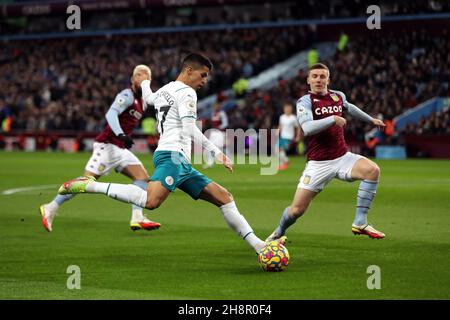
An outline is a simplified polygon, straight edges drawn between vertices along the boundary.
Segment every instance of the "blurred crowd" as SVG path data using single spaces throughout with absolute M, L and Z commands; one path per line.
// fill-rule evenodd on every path
M 424 31 L 418 32 L 405 32 L 392 34 L 380 33 L 369 33 L 360 38 L 350 39 L 348 46 L 326 61 L 321 61 L 329 66 L 331 74 L 330 89 L 342 91 L 346 94 L 347 99 L 371 115 L 382 119 L 392 125 L 392 119 L 396 116 L 424 101 L 436 96 L 450 96 L 450 38 L 446 29 L 438 34 L 432 35 Z M 284 102 L 289 101 L 295 106 L 297 99 L 308 92 L 309 88 L 306 82 L 307 70 L 299 70 L 296 77 L 289 80 L 279 79 L 278 85 L 268 91 L 254 90 L 237 99 L 230 101 L 218 96 L 228 113 L 231 128 L 273 128 L 277 126 Z M 366 133 L 372 129 L 371 125 L 357 120 L 353 121 L 351 115 L 345 115 L 348 120 L 346 129 L 347 141 L 364 142 Z M 436 121 L 427 119 L 422 121 L 429 127 L 433 127 Z M 390 135 L 395 134 L 390 126 L 386 132 Z
M 450 136 L 450 108 L 446 108 L 448 109 L 437 112 L 433 112 L 430 116 L 426 117 L 422 117 L 417 124 L 408 124 L 403 131 L 404 134 L 419 135 L 427 134 L 436 135 L 445 135 Z
M 151 7 L 137 10 L 123 9 L 119 11 L 83 11 L 82 18 L 82 31 L 139 28 L 221 24 L 228 23 L 245 23 L 269 21 L 282 21 L 300 19 L 322 19 L 356 17 L 367 16 L 367 7 L 374 4 L 372 0 L 362 0 L 298 1 L 266 1 L 262 2 L 250 1 L 243 1 L 231 5 L 225 0 L 221 6 L 200 6 L 178 7 L 174 6 L 162 7 Z M 0 34 L 14 34 L 56 32 L 67 32 L 65 21 L 60 15 L 49 15 L 45 16 L 31 15 L 26 17 L 12 18 L 0 20 Z M 424 14 L 446 12 L 450 11 L 450 2 L 443 0 L 392 0 L 390 1 L 378 1 L 377 4 L 380 8 L 383 15 L 416 14 Z
M 104 115 L 117 93 L 128 86 L 133 67 L 138 64 L 148 64 L 152 70 L 152 86 L 154 90 L 175 79 L 179 71 L 179 63 L 189 51 L 199 51 L 210 57 L 215 67 L 211 74 L 211 81 L 198 93 L 199 99 L 205 96 L 230 87 L 235 80 L 241 77 L 250 77 L 303 49 L 310 45 L 307 34 L 307 28 L 291 27 L 282 28 L 229 30 L 187 33 L 151 34 L 107 38 L 103 37 L 30 41 L 16 41 L 5 43 L 0 53 L 0 122 L 6 117 L 11 117 L 11 130 L 29 130 L 33 131 L 54 130 L 70 130 L 99 131 L 105 125 Z
M 307 70 L 299 70 L 297 76 L 291 79 L 279 79 L 278 85 L 268 90 L 253 90 L 230 100 L 221 93 L 223 89 L 228 89 L 240 77 L 249 78 L 311 45 L 307 27 L 285 27 L 281 28 L 229 30 L 188 33 L 154 34 L 128 36 L 29 41 L 15 41 L 6 43 L 0 54 L 0 122 L 8 118 L 9 130 L 44 131 L 54 130 L 99 132 L 105 124 L 104 115 L 117 93 L 128 86 L 133 66 L 144 62 L 151 67 L 153 75 L 152 88 L 156 90 L 164 84 L 175 79 L 182 57 L 191 50 L 202 52 L 211 58 L 215 66 L 209 84 L 199 93 L 199 99 L 213 93 L 218 93 L 218 99 L 228 114 L 229 128 L 260 129 L 277 127 L 283 103 L 290 102 L 295 106 L 296 100 L 310 90 L 306 82 Z M 360 37 L 352 37 L 345 48 L 326 61 L 321 61 L 329 66 L 331 73 L 331 89 L 343 91 L 349 100 L 371 115 L 389 122 L 397 115 L 435 96 L 450 96 L 450 36 L 446 29 L 435 33 L 416 31 L 391 33 L 381 32 L 369 32 Z M 348 141 L 363 142 L 366 134 L 373 126 L 347 116 L 348 122 L 346 132 Z M 448 122 L 423 119 L 424 130 L 443 132 L 442 123 L 448 131 Z

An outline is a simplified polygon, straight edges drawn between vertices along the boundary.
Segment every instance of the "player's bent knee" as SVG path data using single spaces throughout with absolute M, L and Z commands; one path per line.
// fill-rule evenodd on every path
M 368 178 L 374 180 L 378 180 L 378 179 L 380 175 L 380 168 L 375 164 L 374 164 L 370 166 L 370 169 L 368 173 Z
M 223 190 L 226 192 L 222 193 L 222 194 L 219 200 L 219 204 L 217 205 L 221 206 L 229 203 L 234 201 L 234 199 L 231 193 L 230 194 L 227 190 Z
M 292 215 L 297 218 L 301 216 L 306 211 L 307 207 L 301 206 L 291 206 L 290 210 Z
M 134 180 L 140 180 L 148 182 L 149 180 L 149 176 L 147 175 L 144 175 L 140 176 L 136 176 Z
M 151 199 L 149 199 L 146 204 L 146 208 L 150 210 L 152 210 L 156 209 L 160 206 L 162 202 L 157 200 Z
M 220 206 L 227 204 L 234 201 L 234 199 L 232 195 L 229 191 L 222 187 L 222 189 L 220 195 L 216 200 L 217 200 L 217 205 Z

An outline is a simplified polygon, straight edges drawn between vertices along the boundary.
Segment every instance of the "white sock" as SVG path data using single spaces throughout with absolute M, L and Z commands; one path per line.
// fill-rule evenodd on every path
M 133 206 L 132 212 L 132 216 L 131 221 L 141 221 L 144 217 L 142 212 L 142 208 L 135 206 Z
M 144 219 L 143 212 L 142 213 L 143 209 L 142 208 L 133 204 L 132 207 L 132 214 L 131 221 L 140 221 Z M 135 185 L 142 189 L 142 190 L 146 190 L 148 185 L 148 184 L 147 180 L 134 180 L 133 183 Z
M 106 194 L 108 188 L 110 184 L 111 183 L 107 183 L 90 181 L 90 182 L 87 183 L 86 188 L 86 192 L 89 193 L 99 193 Z
M 254 234 L 252 229 L 246 220 L 239 212 L 234 201 L 233 201 L 220 207 L 220 209 L 228 225 L 242 238 L 252 247 L 258 252 L 266 243 L 260 239 Z
M 259 252 L 266 244 L 265 242 L 258 237 L 252 232 L 251 232 L 243 239 L 252 247 L 253 247 L 256 252 Z
M 99 182 L 89 182 L 86 187 L 86 191 L 89 193 L 100 193 L 105 194 L 109 197 L 123 202 L 130 203 L 134 204 L 140 207 L 146 207 L 147 197 L 147 191 L 142 189 L 136 185 L 130 184 L 105 183 Z

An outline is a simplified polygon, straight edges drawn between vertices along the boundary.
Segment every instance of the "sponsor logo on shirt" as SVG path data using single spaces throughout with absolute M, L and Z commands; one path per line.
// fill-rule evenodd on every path
M 340 112 L 342 112 L 342 107 L 341 105 L 337 106 L 338 105 L 334 105 L 332 106 L 327 106 L 319 107 L 315 108 L 314 113 L 317 115 L 332 114 Z
M 139 112 L 133 109 L 130 109 L 129 114 L 139 120 L 142 118 L 142 114 Z

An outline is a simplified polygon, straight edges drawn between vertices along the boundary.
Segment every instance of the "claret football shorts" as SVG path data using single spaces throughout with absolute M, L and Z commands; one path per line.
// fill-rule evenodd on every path
M 334 178 L 345 181 L 354 181 L 351 177 L 351 171 L 353 167 L 358 160 L 363 158 L 363 156 L 349 152 L 340 157 L 332 160 L 316 161 L 311 160 L 307 162 L 307 164 L 302 174 L 297 188 L 301 188 L 317 192 L 319 192 Z

